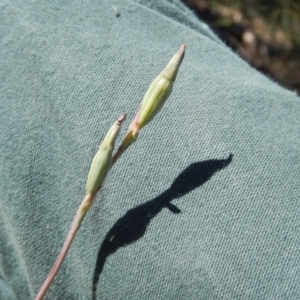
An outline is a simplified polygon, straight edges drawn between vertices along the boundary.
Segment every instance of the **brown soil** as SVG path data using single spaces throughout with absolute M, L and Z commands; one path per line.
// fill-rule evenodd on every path
M 280 84 L 292 90 L 296 90 L 300 95 L 300 44 L 295 43 L 290 34 L 278 26 L 271 26 L 263 16 L 256 13 L 255 8 L 249 8 L 248 6 L 245 14 L 245 7 L 234 8 L 230 8 L 220 5 L 213 5 L 207 0 L 182 0 L 185 4 L 193 10 L 200 19 L 210 25 L 216 34 L 253 66 L 275 80 Z M 296 30 L 300 37 L 300 22 L 293 24 L 296 26 Z

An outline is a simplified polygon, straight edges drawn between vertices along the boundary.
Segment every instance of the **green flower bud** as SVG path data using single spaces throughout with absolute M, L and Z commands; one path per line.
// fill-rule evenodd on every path
M 122 122 L 126 119 L 126 114 L 124 114 L 114 123 L 107 133 L 101 145 L 100 146 L 98 151 L 94 157 L 91 165 L 86 184 L 86 194 L 94 193 L 98 191 L 102 186 L 111 167 L 112 163 L 112 155 L 114 148 L 114 143 L 116 139 L 120 129 Z
M 140 108 L 138 121 L 137 122 L 137 131 L 149 123 L 157 114 L 161 109 L 171 93 L 174 81 L 175 81 L 179 68 L 184 57 L 185 49 L 186 45 L 184 43 L 173 57 L 168 64 L 158 76 L 154 80 L 151 84 L 146 93 L 144 97 Z

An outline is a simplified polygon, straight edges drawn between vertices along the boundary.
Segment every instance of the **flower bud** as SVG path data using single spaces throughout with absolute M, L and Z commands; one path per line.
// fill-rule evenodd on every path
M 114 143 L 116 139 L 120 129 L 122 122 L 126 119 L 126 114 L 124 114 L 114 123 L 107 133 L 101 145 L 100 146 L 98 151 L 94 157 L 91 165 L 86 184 L 86 194 L 94 193 L 98 191 L 102 186 L 111 167 L 112 161 L 112 155 L 114 148 Z
M 143 127 L 149 123 L 157 114 L 161 109 L 171 93 L 174 81 L 175 81 L 179 68 L 184 57 L 185 49 L 186 45 L 184 43 L 173 57 L 168 64 L 158 76 L 154 80 L 151 84 L 146 93 L 142 102 L 139 113 L 139 117 L 137 123 L 137 131 Z

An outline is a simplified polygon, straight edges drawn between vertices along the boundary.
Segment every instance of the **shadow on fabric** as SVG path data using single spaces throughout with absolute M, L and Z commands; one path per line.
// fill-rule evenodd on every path
M 106 261 L 109 256 L 114 253 L 120 248 L 135 242 L 143 237 L 151 220 L 161 212 L 163 208 L 168 208 L 172 213 L 177 214 L 181 212 L 179 208 L 172 204 L 171 201 L 181 197 L 207 182 L 216 172 L 226 167 L 231 163 L 233 156 L 231 153 L 227 159 L 219 160 L 215 159 L 198 162 L 191 164 L 178 175 L 168 189 L 153 199 L 129 210 L 114 224 L 105 237 L 98 252 L 93 279 L 93 292 L 92 299 L 95 300 L 99 279 Z

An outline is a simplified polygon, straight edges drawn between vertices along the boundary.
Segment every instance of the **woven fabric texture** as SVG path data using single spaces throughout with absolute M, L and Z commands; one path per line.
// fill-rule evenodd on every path
M 0 299 L 33 299 L 47 276 L 60 250 L 76 211 L 83 198 L 86 178 L 92 158 L 109 127 L 122 113 L 127 112 L 128 117 L 117 143 L 121 140 L 149 84 L 183 43 L 187 43 L 187 50 L 170 98 L 158 116 L 142 130 L 138 140 L 112 169 L 101 192 L 87 216 L 46 299 L 148 299 L 300 299 L 300 162 L 300 101 L 295 93 L 284 89 L 252 68 L 228 48 L 178 0 L 137 1 L 122 0 L 82 1 L 0 1 L 0 274 Z

